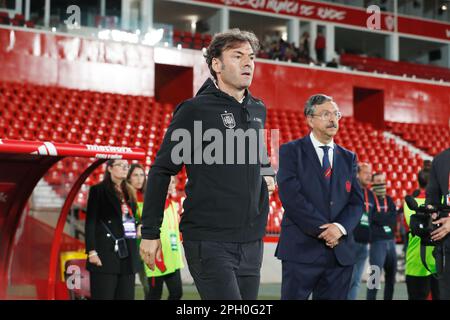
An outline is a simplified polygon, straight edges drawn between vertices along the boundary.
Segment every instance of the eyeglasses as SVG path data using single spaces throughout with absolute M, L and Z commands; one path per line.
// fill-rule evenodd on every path
M 312 114 L 311 116 L 319 117 L 322 120 L 327 121 L 331 120 L 332 115 L 333 116 L 339 121 L 342 117 L 342 116 L 341 112 L 337 111 L 333 112 L 326 111 L 321 114 L 317 115 L 318 114 Z
M 111 166 L 118 166 L 125 170 L 127 170 L 131 167 L 127 164 L 115 164 Z

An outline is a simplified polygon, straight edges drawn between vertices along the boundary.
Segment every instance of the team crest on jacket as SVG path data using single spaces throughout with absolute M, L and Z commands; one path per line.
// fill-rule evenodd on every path
M 223 113 L 225 114 L 221 114 L 221 115 L 223 122 L 224 126 L 229 129 L 233 129 L 236 125 L 235 118 L 234 120 L 234 115 L 231 113 Z

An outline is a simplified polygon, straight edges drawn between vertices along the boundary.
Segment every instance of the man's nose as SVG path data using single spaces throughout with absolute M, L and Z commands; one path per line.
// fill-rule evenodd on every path
M 242 59 L 242 63 L 244 67 L 248 67 L 247 66 L 251 67 L 251 61 L 250 57 L 245 57 Z

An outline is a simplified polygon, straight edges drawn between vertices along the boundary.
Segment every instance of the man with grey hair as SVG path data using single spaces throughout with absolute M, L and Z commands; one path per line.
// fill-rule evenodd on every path
M 279 193 L 285 212 L 281 226 L 281 234 L 275 255 L 282 261 L 282 299 L 307 299 L 312 292 L 313 299 L 347 299 L 355 257 L 353 231 L 358 224 L 363 212 L 363 200 L 362 191 L 357 179 L 357 167 L 356 154 L 332 142 L 338 130 L 338 125 L 341 115 L 336 104 L 331 97 L 321 94 L 310 96 L 306 103 L 304 111 L 311 133 L 305 137 L 282 145 L 280 149 L 278 179 Z

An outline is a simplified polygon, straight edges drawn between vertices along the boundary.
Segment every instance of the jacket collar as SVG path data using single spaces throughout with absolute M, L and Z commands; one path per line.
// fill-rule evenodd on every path
M 220 90 L 214 80 L 210 78 L 208 78 L 201 87 L 196 94 L 196 96 L 207 95 L 211 95 L 211 94 L 216 96 L 225 98 L 243 106 L 245 106 L 248 102 L 251 97 L 251 93 L 247 88 L 242 103 L 238 102 L 235 98 Z

